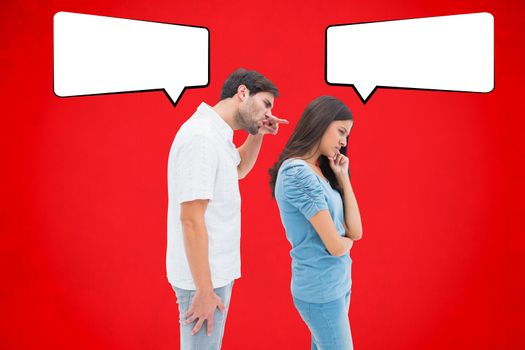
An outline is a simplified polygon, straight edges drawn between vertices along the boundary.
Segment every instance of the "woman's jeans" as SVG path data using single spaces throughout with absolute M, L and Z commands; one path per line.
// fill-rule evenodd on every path
M 303 320 L 307 325 L 311 333 L 312 339 L 311 350 L 352 350 L 353 346 L 348 315 L 350 298 L 350 290 L 347 294 L 333 301 L 326 303 L 308 303 L 295 298 L 294 299 L 295 306 Z
M 207 321 L 204 322 L 201 328 L 195 335 L 191 335 L 191 332 L 197 322 L 197 320 L 189 324 L 185 324 L 185 314 L 189 309 L 196 291 L 194 290 L 186 290 L 175 287 L 173 287 L 176 294 L 179 311 L 180 333 L 180 349 L 185 350 L 219 350 L 221 346 L 225 325 L 228 308 L 229 306 L 233 282 L 223 287 L 214 289 L 214 291 L 220 298 L 227 310 L 223 312 L 216 308 L 214 314 L 214 323 L 211 336 L 207 336 L 206 332 L 207 326 Z

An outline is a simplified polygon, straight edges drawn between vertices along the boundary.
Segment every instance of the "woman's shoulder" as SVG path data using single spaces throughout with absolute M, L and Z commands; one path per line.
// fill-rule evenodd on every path
M 324 196 L 324 191 L 322 186 L 316 175 L 310 167 L 304 160 L 294 158 L 284 161 L 281 167 L 279 183 L 280 191 L 283 195 L 283 199 L 291 203 L 296 206 L 303 206 L 314 201 L 320 201 Z
M 280 169 L 280 173 L 283 175 L 283 179 L 285 183 L 291 183 L 300 184 L 303 186 L 314 186 L 318 185 L 317 178 L 313 171 L 304 160 L 297 158 L 289 158 L 283 162 Z
M 282 162 L 280 169 L 282 171 L 291 169 L 296 168 L 296 170 L 305 169 L 308 167 L 307 163 L 303 159 L 297 158 L 288 158 Z
M 279 172 L 281 174 L 286 176 L 284 177 L 303 177 L 308 176 L 311 172 L 307 164 L 304 160 L 297 158 L 290 158 L 285 160 L 284 160 L 280 167 Z

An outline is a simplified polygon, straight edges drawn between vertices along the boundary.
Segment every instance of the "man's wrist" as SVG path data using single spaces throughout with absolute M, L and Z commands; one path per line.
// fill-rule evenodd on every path
M 207 280 L 209 281 L 204 281 L 199 283 L 195 283 L 196 287 L 196 291 L 203 293 L 205 293 L 213 291 L 213 286 L 211 280 Z
M 215 292 L 213 291 L 215 290 L 206 288 L 207 289 L 201 289 L 197 288 L 196 291 L 199 295 L 204 296 L 212 295 Z

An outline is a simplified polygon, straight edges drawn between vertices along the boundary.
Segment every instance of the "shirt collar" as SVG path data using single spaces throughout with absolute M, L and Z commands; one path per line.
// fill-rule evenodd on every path
M 228 141 L 233 142 L 233 130 L 212 108 L 212 107 L 207 104 L 202 102 L 197 109 L 201 114 L 211 121 L 217 130 L 217 131 L 221 137 Z

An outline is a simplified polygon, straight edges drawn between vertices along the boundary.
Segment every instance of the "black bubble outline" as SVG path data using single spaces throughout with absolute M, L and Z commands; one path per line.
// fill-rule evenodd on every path
M 155 92 L 163 92 L 175 108 L 186 90 L 187 89 L 191 89 L 208 87 L 210 83 L 211 69 L 211 41 L 209 28 L 202 26 L 156 21 L 121 17 L 107 16 L 96 14 L 83 13 L 64 11 L 57 11 L 53 16 L 53 23 L 52 58 L 53 56 L 52 65 L 52 76 L 53 94 L 59 98 L 72 98 L 90 96 L 97 96 L 134 93 Z M 55 46 L 54 35 L 55 31 L 54 24 L 54 17 L 59 13 L 70 13 L 103 17 L 107 17 L 121 19 L 125 19 L 146 22 L 182 26 L 204 29 L 206 30 L 208 38 L 208 78 L 205 85 L 200 85 L 184 86 L 179 95 L 175 101 L 171 98 L 166 89 L 162 88 L 155 89 L 135 90 L 127 91 L 109 92 L 93 94 L 87 94 L 67 96 L 61 96 L 57 95 L 54 89 L 55 85 L 55 77 L 54 73 L 55 67 L 55 52 L 54 48 Z
M 478 93 L 486 94 L 491 93 L 496 87 L 496 71 L 495 28 L 496 28 L 494 15 L 487 11 L 483 12 L 464 13 L 445 15 L 440 15 L 424 17 L 416 17 L 397 19 L 374 21 L 369 21 L 338 24 L 328 25 L 325 30 L 324 75 L 325 84 L 332 86 L 337 86 L 352 87 L 364 106 L 368 101 L 375 93 L 378 88 L 384 89 L 405 90 L 428 91 L 447 92 L 451 92 L 469 94 L 473 93 L 480 94 Z M 376 85 L 374 89 L 369 94 L 364 100 L 354 84 L 334 83 L 330 83 L 327 78 L 327 49 L 328 29 L 332 27 L 364 24 L 379 23 L 395 21 L 418 19 L 453 16 L 458 15 L 466 15 L 468 14 L 490 14 L 493 20 L 493 41 L 492 45 L 493 61 L 493 88 L 487 92 L 463 91 L 437 89 L 415 88 L 410 88 L 390 86 Z

